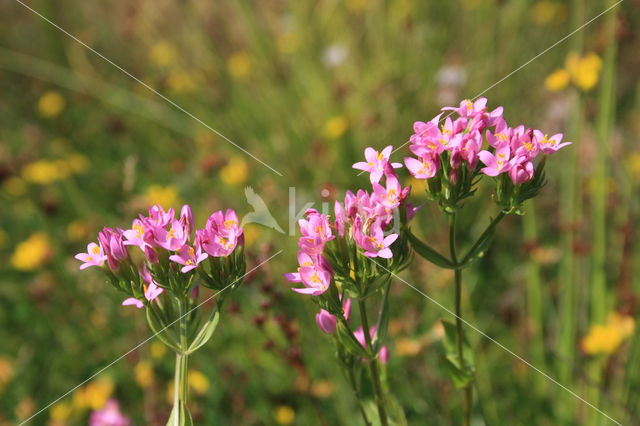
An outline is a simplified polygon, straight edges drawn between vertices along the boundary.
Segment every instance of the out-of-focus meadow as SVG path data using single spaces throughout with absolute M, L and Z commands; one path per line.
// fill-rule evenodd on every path
M 0 424 L 13 424 L 27 418 L 151 335 L 143 315 L 134 308 L 119 306 L 122 299 L 95 270 L 80 273 L 73 255 L 84 250 L 103 225 L 124 227 L 152 203 L 179 208 L 182 201 L 191 204 L 200 225 L 213 210 L 232 206 L 241 216 L 253 210 L 243 195 L 247 185 L 262 197 L 284 231 L 288 230 L 290 187 L 295 187 L 296 213 L 308 201 L 319 203 L 343 197 L 345 190 L 369 185 L 351 167 L 366 147 L 402 146 L 411 134 L 413 121 L 431 119 L 441 108 L 485 92 L 491 109 L 504 104 L 508 122 L 525 122 L 574 142 L 547 164 L 547 185 L 523 217 L 508 216 L 484 259 L 465 274 L 465 319 L 623 424 L 640 424 L 640 334 L 633 329 L 640 295 L 640 204 L 640 121 L 638 1 L 624 2 L 508 78 L 501 79 L 614 3 L 585 1 L 473 0 L 414 2 L 408 0 L 284 1 L 31 1 L 27 4 L 281 173 L 275 173 L 118 70 L 15 1 L 0 2 Z M 251 275 L 228 304 L 214 338 L 190 360 L 191 406 L 196 424 L 359 425 L 356 403 L 340 370 L 336 368 L 330 339 L 314 325 L 315 305 L 293 292 L 281 273 L 295 269 L 296 238 L 255 224 L 245 228 L 250 268 L 282 248 L 285 252 Z M 462 405 L 441 364 L 441 319 L 450 315 L 397 280 L 393 282 L 388 366 L 385 373 L 411 424 L 459 425 Z M 475 424 L 605 424 L 606 418 L 470 328 L 466 331 L 477 354 Z M 163 424 L 170 410 L 174 357 L 153 339 L 34 418 L 31 424 L 82 424 L 112 396 L 135 424 Z M 447 307 L 453 307 L 453 275 L 417 259 L 403 277 Z M 497 210 L 486 188 L 459 217 L 470 240 Z M 446 247 L 447 229 L 435 205 L 427 204 L 413 226 L 436 247 Z M 413 198 L 425 198 L 422 184 L 401 170 L 401 177 L 413 185 Z M 396 162 L 409 152 L 406 146 L 392 156 Z

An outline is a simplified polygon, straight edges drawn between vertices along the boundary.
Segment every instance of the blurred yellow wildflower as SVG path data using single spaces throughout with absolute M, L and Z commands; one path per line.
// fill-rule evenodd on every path
M 232 77 L 240 79 L 247 77 L 251 71 L 251 59 L 247 52 L 243 51 L 235 53 L 229 57 L 227 63 L 227 67 L 228 71 Z
M 315 397 L 320 398 L 328 398 L 334 392 L 334 387 L 333 383 L 327 380 L 322 380 L 313 383 L 311 387 L 311 392 Z
M 89 168 L 89 161 L 87 157 L 77 153 L 58 160 L 39 160 L 25 165 L 22 170 L 22 178 L 27 182 L 44 185 L 50 184 L 58 180 L 65 179 L 73 173 L 85 173 Z
M 2 186 L 4 191 L 9 195 L 13 197 L 18 197 L 22 195 L 26 192 L 26 186 L 24 182 L 21 178 L 13 176 L 9 178 L 4 182 Z
M 192 75 L 186 71 L 182 70 L 172 71 L 167 80 L 167 84 L 170 90 L 180 94 L 193 93 L 198 87 L 196 81 Z
M 9 383 L 12 378 L 14 374 L 14 369 L 13 364 L 10 359 L 4 357 L 0 357 L 0 394 L 8 382 Z
M 55 422 L 65 422 L 69 417 L 71 413 L 73 408 L 71 404 L 65 401 L 60 401 L 51 407 L 49 411 L 51 420 Z
M 346 117 L 342 116 L 335 116 L 328 120 L 325 124 L 323 130 L 323 134 L 329 139 L 336 139 L 340 137 L 345 133 L 349 126 L 349 123 Z
M 281 405 L 276 407 L 274 411 L 274 418 L 277 423 L 281 425 L 289 425 L 293 423 L 295 419 L 295 412 L 291 406 L 285 405 Z
M 544 84 L 547 90 L 554 92 L 560 91 L 566 88 L 570 81 L 570 76 L 568 72 L 564 69 L 558 69 L 545 78 Z
M 42 95 L 39 99 L 37 108 L 39 113 L 42 117 L 49 118 L 53 118 L 59 115 L 63 110 L 65 106 L 65 101 L 61 94 L 55 91 L 48 91 Z
M 161 41 L 153 45 L 150 50 L 149 54 L 149 58 L 152 63 L 157 66 L 161 67 L 165 67 L 174 64 L 176 60 L 177 54 L 175 47 L 169 42 L 165 41 Z
M 135 380 L 138 385 L 142 388 L 146 388 L 152 385 L 154 381 L 154 373 L 152 364 L 148 361 L 142 361 L 138 362 L 134 368 Z
M 580 89 L 584 91 L 589 91 L 597 84 L 602 66 L 602 60 L 598 55 L 592 52 L 586 54 L 582 57 L 580 57 L 574 52 L 568 55 L 565 65 L 567 70 L 571 76 L 573 83 Z
M 579 89 L 583 91 L 588 91 L 594 88 L 598 82 L 600 73 L 602 66 L 602 60 L 597 54 L 590 52 L 582 56 L 575 52 L 570 52 L 565 59 L 565 68 L 556 70 L 545 79 L 545 87 L 551 91 L 559 91 L 565 89 L 570 82 Z
M 209 388 L 209 382 L 206 376 L 202 373 L 196 370 L 188 370 L 188 378 L 189 388 L 193 390 L 197 394 L 201 395 L 205 393 Z
M 36 269 L 40 267 L 49 260 L 52 252 L 49 240 L 45 234 L 41 232 L 38 232 L 33 234 L 24 241 L 17 245 L 11 259 L 11 263 L 13 267 L 19 270 L 28 271 Z
M 112 393 L 114 388 L 113 382 L 107 378 L 103 378 L 90 382 L 85 386 L 75 391 L 73 395 L 72 402 L 74 407 L 80 409 L 88 408 L 93 410 L 97 410 L 102 408 Z
M 166 347 L 161 343 L 157 342 L 153 342 L 150 347 L 150 353 L 153 358 L 158 359 L 162 358 L 166 352 Z
M 60 163 L 54 161 L 38 160 L 24 166 L 22 170 L 22 176 L 25 181 L 38 184 L 46 185 L 65 178 L 69 175 L 68 169 L 60 167 Z
M 230 186 L 238 186 L 243 184 L 247 180 L 249 171 L 247 163 L 243 157 L 236 156 L 231 158 L 227 164 L 223 167 L 221 169 L 219 173 L 221 180 L 226 184 Z
M 598 324 L 592 326 L 589 332 L 581 341 L 581 347 L 586 354 L 593 355 L 604 354 L 609 355 L 616 351 L 622 342 L 626 339 L 630 337 L 633 332 L 635 324 L 632 317 L 622 315 L 616 312 L 609 313 L 607 324 L 602 325 Z
M 91 228 L 87 222 L 79 220 L 71 221 L 67 226 L 67 237 L 69 241 L 73 242 L 77 242 L 84 241 L 88 236 L 90 232 Z
M 294 52 L 298 49 L 300 42 L 299 36 L 294 32 L 290 31 L 281 34 L 277 40 L 277 44 L 279 51 L 285 54 L 290 54 Z
M 177 205 L 178 199 L 178 193 L 176 188 L 172 185 L 165 186 L 157 185 L 150 185 L 145 194 L 145 198 L 148 205 L 152 205 L 159 204 L 166 208 Z
M 535 3 L 531 9 L 531 13 L 530 15 L 533 22 L 539 25 L 547 24 L 553 22 L 560 22 L 565 18 L 566 12 L 564 5 L 556 1 L 542 0 Z

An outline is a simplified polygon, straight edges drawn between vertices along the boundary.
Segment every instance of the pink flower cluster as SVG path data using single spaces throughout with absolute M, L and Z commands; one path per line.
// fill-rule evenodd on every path
M 387 162 L 393 148 L 389 145 L 380 154 L 372 148 L 365 149 L 366 162 L 356 163 L 353 167 L 370 172 L 373 189 L 371 193 L 359 189 L 356 194 L 350 191 L 346 193 L 344 205 L 336 200 L 334 208 L 335 219 L 332 223 L 328 217 L 314 209 L 307 210 L 306 218 L 299 221 L 301 236 L 298 243 L 300 250 L 298 254 L 298 272 L 284 274 L 290 282 L 303 284 L 305 288 L 293 288 L 297 292 L 316 296 L 325 292 L 329 287 L 334 272 L 330 264 L 322 255 L 326 243 L 336 238 L 351 238 L 367 257 L 390 259 L 393 255 L 390 246 L 398 238 L 398 234 L 383 235 L 392 222 L 394 212 L 399 208 L 408 195 L 410 188 L 402 188 L 394 169 L 402 164 Z M 409 207 L 407 211 L 412 216 L 416 211 Z M 384 176 L 384 185 L 380 182 Z
M 186 273 L 194 269 L 209 256 L 224 257 L 232 253 L 236 246 L 243 241 L 243 231 L 240 227 L 236 213 L 230 209 L 225 212 L 217 211 L 210 216 L 204 228 L 195 230 L 195 238 L 191 244 L 194 227 L 193 213 L 189 205 L 182 206 L 179 218 L 175 218 L 175 212 L 171 207 L 167 212 L 160 205 L 154 205 L 149 210 L 148 216 L 141 215 L 133 221 L 130 229 L 113 229 L 106 226 L 98 235 L 98 244 L 92 242 L 87 247 L 87 253 L 76 254 L 75 258 L 84 262 L 79 269 L 84 269 L 90 266 L 103 266 L 106 261 L 109 268 L 115 273 L 119 271 L 121 263 L 129 260 L 128 246 L 136 246 L 141 250 L 149 264 L 157 264 L 160 259 L 159 252 L 164 251 L 169 252 L 168 256 L 161 256 L 181 266 L 182 273 Z M 150 303 L 164 291 L 152 278 L 145 264 L 138 272 L 144 284 L 144 296 Z M 140 309 L 145 303 L 133 297 L 125 300 L 122 305 L 134 305 Z
M 501 173 L 508 173 L 515 185 L 533 179 L 534 169 L 532 161 L 538 153 L 551 154 L 571 142 L 561 143 L 562 133 L 550 137 L 537 130 L 526 129 L 522 125 L 515 128 L 508 127 L 502 116 L 503 108 L 499 107 L 489 112 L 486 107 L 487 98 L 480 98 L 473 102 L 466 100 L 461 102 L 459 108 L 449 107 L 442 108 L 443 112 L 428 122 L 414 122 L 414 133 L 410 138 L 410 149 L 417 158 L 411 157 L 405 158 L 405 166 L 416 179 L 428 179 L 434 177 L 442 165 L 442 155 L 446 152 L 451 169 L 450 180 L 455 181 L 456 176 L 455 171 L 464 162 L 470 170 L 475 170 L 479 159 L 486 165 L 481 171 L 488 176 L 496 176 Z M 495 154 L 487 150 L 482 150 L 485 131 L 488 144 L 495 149 Z M 439 125 L 442 115 L 446 111 L 451 111 L 450 115 L 455 114 L 453 119 L 446 115 L 443 125 Z

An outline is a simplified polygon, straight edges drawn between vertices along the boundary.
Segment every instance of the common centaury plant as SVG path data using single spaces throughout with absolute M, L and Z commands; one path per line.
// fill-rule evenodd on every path
M 474 382 L 475 370 L 472 351 L 463 333 L 463 322 L 461 305 L 462 283 L 462 271 L 481 258 L 491 242 L 497 226 L 507 214 L 523 214 L 522 206 L 525 201 L 536 196 L 545 183 L 544 167 L 546 156 L 554 153 L 571 142 L 562 142 L 562 133 L 550 137 L 541 131 L 528 128 L 522 125 L 512 128 L 504 120 L 502 106 L 488 112 L 486 98 L 480 98 L 475 101 L 463 100 L 458 107 L 447 107 L 442 109 L 442 113 L 428 122 L 416 122 L 410 141 L 410 150 L 416 156 L 404 158 L 406 167 L 415 178 L 425 180 L 427 193 L 431 199 L 438 202 L 441 210 L 449 220 L 449 256 L 443 255 L 415 236 L 408 228 L 404 230 L 415 252 L 440 267 L 454 269 L 455 291 L 455 324 L 443 322 L 445 330 L 445 366 L 456 387 L 462 389 L 464 394 L 464 424 L 469 425 L 471 421 L 472 403 L 472 386 Z M 483 176 L 489 177 L 496 188 L 494 198 L 500 209 L 479 237 L 463 255 L 459 254 L 456 242 L 456 219 L 464 205 L 464 200 L 474 195 L 478 184 Z M 448 113 L 441 126 L 443 113 Z
M 381 371 L 389 356 L 385 343 L 389 319 L 389 291 L 392 275 L 404 269 L 409 264 L 410 252 L 406 237 L 390 230 L 400 227 L 413 217 L 415 210 L 410 204 L 404 204 L 411 188 L 402 188 L 394 169 L 403 165 L 387 162 L 393 147 L 389 146 L 380 153 L 369 147 L 365 152 L 367 161 L 354 165 L 370 171 L 373 192 L 358 190 L 356 194 L 348 190 L 344 203 L 335 202 L 333 220 L 313 209 L 306 211 L 306 218 L 299 221 L 300 231 L 298 259 L 299 267 L 297 272 L 284 274 L 290 282 L 303 284 L 303 288 L 293 288 L 296 292 L 313 296 L 320 309 L 315 320 L 322 331 L 333 336 L 338 359 L 358 401 L 365 424 L 389 424 L 390 420 L 402 420 L 404 415 L 392 396 L 386 393 Z M 369 400 L 363 395 L 361 378 L 364 368 L 368 372 L 369 382 L 373 390 L 374 405 L 378 409 L 369 410 Z M 352 325 L 351 304 L 357 305 L 361 326 Z M 378 307 L 376 320 L 372 322 L 369 317 L 373 305 Z
M 98 235 L 98 243 L 89 243 L 86 253 L 80 253 L 74 257 L 83 262 L 79 269 L 95 266 L 101 267 L 114 287 L 127 295 L 122 305 L 131 305 L 140 309 L 145 308 L 147 321 L 155 336 L 176 353 L 174 392 L 174 406 L 167 424 L 171 426 L 191 425 L 192 421 L 188 406 L 187 368 L 189 355 L 204 345 L 211 337 L 219 321 L 220 310 L 226 296 L 240 285 L 245 274 L 244 241 L 243 231 L 233 210 L 215 212 L 208 218 L 205 228 L 194 230 L 192 210 L 188 205 L 182 207 L 180 217 L 176 218 L 173 208 L 166 211 L 158 205 L 149 208 L 149 215 L 134 219 L 131 228 L 126 230 L 105 227 Z M 199 302 L 199 285 L 214 290 L 215 305 L 211 313 L 203 313 L 201 307 L 204 303 Z

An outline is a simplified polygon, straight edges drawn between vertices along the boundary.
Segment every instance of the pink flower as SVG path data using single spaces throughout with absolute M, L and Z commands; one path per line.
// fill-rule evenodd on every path
M 159 295 L 163 293 L 163 289 L 155 284 L 155 282 L 152 282 L 145 287 L 145 291 L 144 295 L 146 299 L 150 302 L 156 299 Z M 126 299 L 122 302 L 122 306 L 126 306 L 133 305 L 140 309 L 144 307 L 144 302 L 136 298 L 131 297 Z
M 75 255 L 75 258 L 85 263 L 80 266 L 80 270 L 86 269 L 91 266 L 102 266 L 105 260 L 107 260 L 107 256 L 105 255 L 101 246 L 93 242 L 88 244 L 86 253 L 80 253 Z
M 337 321 L 336 317 L 331 314 L 327 311 L 323 309 L 321 309 L 320 313 L 316 314 L 316 322 L 318 326 L 324 333 L 328 334 L 332 334 L 336 332 Z
M 194 220 L 193 214 L 190 206 L 185 204 L 182 208 L 180 217 L 179 221 L 183 228 L 183 232 L 187 235 L 187 241 L 193 230 Z
M 406 166 L 410 173 L 417 179 L 428 179 L 434 177 L 438 169 L 439 164 L 435 160 L 431 155 L 426 155 L 418 159 L 411 157 L 405 157 L 404 160 Z
M 160 287 L 157 284 L 153 279 L 145 264 L 142 270 L 138 272 L 140 276 L 146 284 L 144 285 L 145 291 L 144 295 L 147 300 L 151 302 L 157 298 L 164 290 Z M 135 305 L 139 309 L 144 308 L 144 303 L 138 299 L 132 297 L 128 298 L 122 302 L 122 306 Z
M 134 219 L 132 224 L 132 228 L 127 230 L 123 230 L 123 236 L 128 240 L 123 243 L 126 245 L 133 245 L 137 246 L 144 251 L 149 244 L 145 241 L 145 232 L 147 229 L 143 221 L 139 219 Z
M 154 226 L 159 227 L 165 227 L 171 223 L 174 219 L 175 215 L 173 208 L 170 208 L 166 213 L 160 205 L 155 205 L 149 208 L 149 216 L 147 217 L 139 216 L 143 221 L 147 221 Z
M 167 230 L 163 227 L 157 227 L 154 231 L 154 235 L 155 243 L 166 250 L 173 251 L 179 250 L 186 242 L 188 235 L 184 233 L 184 229 L 180 221 L 173 219 Z
M 487 141 L 492 147 L 496 148 L 510 142 L 514 130 L 508 127 L 505 120 L 501 118 L 496 124 L 493 132 L 487 130 L 486 135 Z
M 329 241 L 335 238 L 332 234 L 330 222 L 327 216 L 319 213 L 313 209 L 309 209 L 306 214 L 308 219 L 300 219 L 298 223 L 299 223 L 300 230 L 303 237 L 318 238 L 325 242 Z
M 410 222 L 413 218 L 419 209 L 420 210 L 424 205 L 424 203 L 416 207 L 413 207 L 412 203 L 407 203 L 405 209 L 406 207 L 407 222 Z
M 508 172 L 512 166 L 510 162 L 510 148 L 508 144 L 504 144 L 497 148 L 495 156 L 487 150 L 477 153 L 480 159 L 487 167 L 480 169 L 483 173 L 489 176 L 496 176 L 501 173 Z
M 351 299 L 347 297 L 346 300 L 343 301 L 343 308 L 344 316 L 346 321 L 349 321 L 350 317 L 351 309 Z M 341 301 L 342 299 L 343 298 L 341 294 Z
M 346 234 L 346 230 L 347 218 L 344 208 L 340 202 L 336 200 L 334 204 L 335 225 L 336 232 L 339 238 L 343 238 Z
M 406 194 L 403 193 L 403 190 L 396 176 L 387 176 L 386 182 L 386 186 L 384 187 L 378 183 L 373 183 L 373 197 L 372 201 L 386 209 L 393 209 L 398 207 Z
M 394 168 L 399 168 L 403 166 L 400 163 L 389 163 L 389 158 L 392 152 L 393 148 L 392 146 L 388 146 L 379 152 L 370 147 L 369 147 L 364 150 L 366 162 L 360 162 L 353 164 L 353 168 L 365 171 L 370 173 L 370 179 L 371 183 L 378 183 L 383 176 L 386 165 L 389 164 Z
M 120 412 L 118 401 L 114 399 L 109 399 L 101 410 L 93 411 L 89 419 L 89 426 L 130 426 L 131 423 L 130 419 Z
M 563 135 L 562 133 L 555 134 L 550 138 L 545 134 L 538 130 L 533 130 L 534 138 L 537 142 L 540 149 L 544 154 L 552 154 L 556 152 L 563 147 L 571 144 L 571 142 L 567 142 L 561 143 Z
M 151 282 L 147 287 L 145 291 L 145 298 L 150 302 L 151 302 L 156 299 L 159 295 L 163 293 L 164 290 L 156 284 L 157 283 Z
M 120 262 L 126 259 L 128 255 L 122 236 L 120 232 L 108 227 L 104 227 L 103 231 L 99 232 L 98 237 L 99 244 L 103 249 L 107 257 L 107 262 L 111 270 L 118 270 Z
M 534 175 L 534 168 L 533 164 L 528 157 L 524 156 L 517 156 L 510 161 L 510 166 L 509 175 L 515 185 L 517 185 L 528 181 L 532 179 Z
M 527 157 L 529 159 L 533 159 L 538 155 L 539 149 L 539 145 L 537 140 L 534 136 L 533 132 L 530 128 L 525 131 L 521 131 L 522 127 L 518 127 L 514 133 L 514 137 L 512 138 L 511 145 L 514 157 L 523 156 Z
M 191 246 L 185 244 L 178 250 L 178 254 L 171 255 L 168 259 L 179 264 L 184 265 L 180 270 L 184 273 L 188 272 L 191 270 L 196 268 L 199 263 L 200 263 L 208 257 L 208 253 L 202 253 L 202 250 L 199 244 L 197 244 L 195 249 Z
M 132 297 L 126 299 L 122 302 L 122 306 L 125 306 L 134 305 L 139 309 L 143 308 L 144 307 L 144 303 L 138 299 Z
M 354 332 L 354 335 L 358 341 L 363 347 L 367 348 L 366 343 L 363 327 L 359 327 L 359 329 Z M 379 356 L 382 363 L 385 364 L 388 362 L 388 351 L 386 346 L 383 346 L 380 350 Z M 376 330 L 376 326 L 370 327 L 370 338 L 373 339 L 375 335 Z
M 225 213 L 218 211 L 212 214 L 207 221 L 205 228 L 197 231 L 197 236 L 200 240 L 204 251 L 210 255 L 216 257 L 222 257 L 227 256 L 232 253 L 238 243 L 242 241 L 243 230 L 239 227 L 239 223 L 237 215 L 232 209 L 228 209 Z
M 391 234 L 385 237 L 379 220 L 372 224 L 368 235 L 364 233 L 360 226 L 356 227 L 354 233 L 354 238 L 359 247 L 361 247 L 364 251 L 365 256 L 373 258 L 378 257 L 389 259 L 393 256 L 392 252 L 389 246 L 398 238 L 398 234 Z
M 306 288 L 294 288 L 291 290 L 304 294 L 319 295 L 325 292 L 329 287 L 333 274 L 333 270 L 328 262 L 322 256 L 318 256 L 315 260 L 310 256 L 303 252 L 298 252 L 298 261 L 300 266 L 297 273 L 286 273 L 285 276 L 290 282 L 302 282 Z

